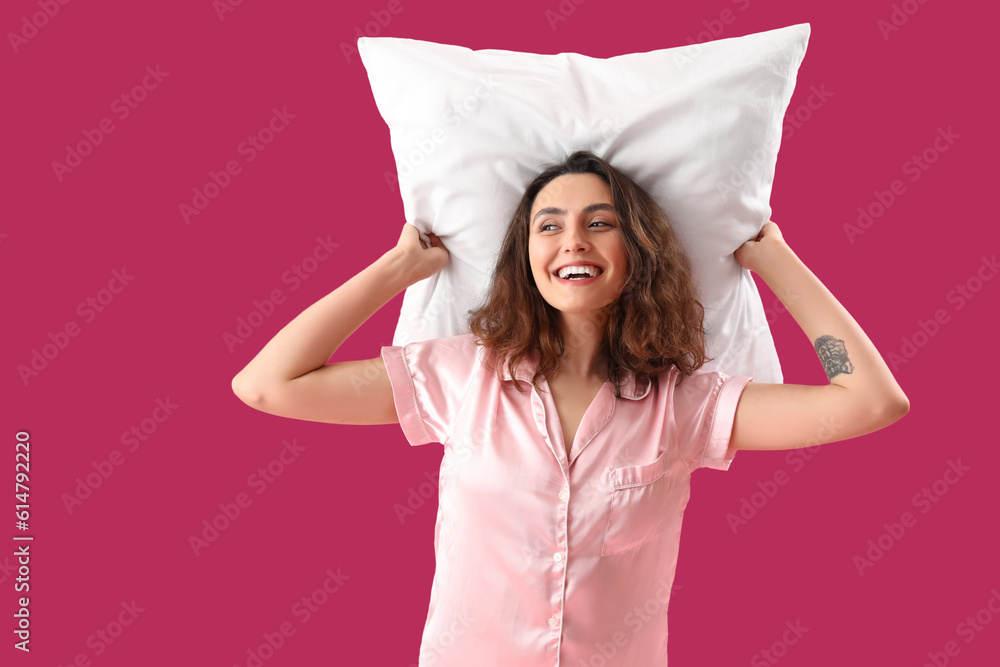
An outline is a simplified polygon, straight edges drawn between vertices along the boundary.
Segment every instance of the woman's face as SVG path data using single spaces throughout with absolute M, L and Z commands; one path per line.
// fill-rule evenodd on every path
M 549 182 L 537 195 L 531 209 L 529 241 L 529 260 L 535 282 L 542 296 L 549 305 L 564 313 L 588 314 L 615 301 L 621 293 L 627 268 L 627 255 L 619 220 L 612 203 L 611 190 L 601 177 L 591 173 L 561 175 Z M 564 266 L 596 265 L 596 277 L 562 279 L 557 275 Z

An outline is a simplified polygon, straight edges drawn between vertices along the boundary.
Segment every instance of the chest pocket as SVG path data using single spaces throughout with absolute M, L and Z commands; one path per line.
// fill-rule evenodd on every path
M 670 522 L 670 493 L 675 481 L 670 473 L 668 456 L 662 452 L 653 463 L 615 468 L 611 472 L 612 491 L 610 500 L 611 508 L 601 556 L 608 556 L 634 549 L 662 534 Z

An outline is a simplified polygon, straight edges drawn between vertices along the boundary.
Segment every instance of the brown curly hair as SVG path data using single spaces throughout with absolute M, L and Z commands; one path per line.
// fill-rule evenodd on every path
M 553 179 L 566 174 L 593 173 L 608 183 L 620 225 L 628 260 L 628 269 L 619 298 L 601 310 L 593 325 L 605 334 L 600 348 L 608 360 L 608 379 L 614 384 L 616 397 L 620 397 L 620 371 L 631 370 L 640 384 L 676 364 L 681 373 L 677 384 L 708 361 L 703 323 L 704 309 L 696 295 L 689 261 L 677 239 L 661 206 L 627 175 L 593 153 L 581 150 L 573 153 L 560 163 L 546 165 L 527 187 L 513 215 L 500 249 L 489 289 L 481 306 L 468 312 L 470 330 L 491 355 L 498 379 L 503 380 L 502 364 L 505 359 L 512 377 L 519 362 L 536 348 L 541 349 L 540 363 L 531 382 L 537 387 L 537 378 L 557 369 L 566 345 L 559 326 L 558 311 L 545 301 L 538 290 L 529 263 L 530 212 L 538 193 Z

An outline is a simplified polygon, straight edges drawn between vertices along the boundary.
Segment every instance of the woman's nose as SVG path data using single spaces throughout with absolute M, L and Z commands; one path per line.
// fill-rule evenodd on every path
M 571 241 L 567 241 L 564 245 L 564 250 L 568 252 L 575 252 L 584 251 L 589 248 L 589 244 L 581 239 L 579 240 Z
M 586 235 L 579 224 L 572 224 L 567 227 L 567 232 L 564 238 L 564 248 L 571 251 L 576 251 L 582 248 L 586 248 L 590 245 Z

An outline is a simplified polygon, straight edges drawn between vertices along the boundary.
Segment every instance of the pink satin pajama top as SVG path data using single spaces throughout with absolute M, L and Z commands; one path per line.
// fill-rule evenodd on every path
M 503 383 L 484 362 L 485 352 L 470 334 L 381 348 L 402 430 L 410 445 L 443 444 L 434 545 L 436 566 L 419 656 L 419 667 L 496 667 L 667 666 L 667 603 L 676 568 L 683 512 L 690 496 L 690 473 L 701 467 L 727 470 L 736 452 L 727 450 L 741 390 L 753 378 L 700 370 L 674 387 L 679 371 L 673 367 L 640 386 L 629 372 L 616 399 L 613 383 L 606 381 L 582 418 L 568 457 L 557 411 L 544 379 L 537 390 L 530 384 L 538 356 L 522 361 L 512 380 L 505 367 Z M 515 381 L 528 390 L 519 394 Z

